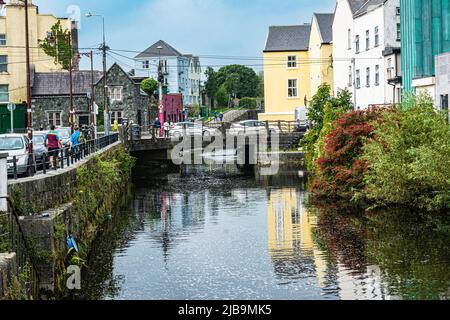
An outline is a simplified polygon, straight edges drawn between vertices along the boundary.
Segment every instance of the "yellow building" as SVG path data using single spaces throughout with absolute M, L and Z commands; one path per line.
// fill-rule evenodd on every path
M 26 73 L 25 32 L 25 11 L 23 2 L 16 0 L 8 0 L 6 4 L 0 5 L 0 104 L 10 102 L 19 104 L 26 101 Z M 72 22 L 68 19 L 61 19 L 49 14 L 42 14 L 38 12 L 38 7 L 29 1 L 29 32 L 30 60 L 36 72 L 45 72 L 60 71 L 62 68 L 54 63 L 54 59 L 46 55 L 39 46 L 38 40 L 43 39 L 47 37 L 47 32 L 51 31 L 51 27 L 59 20 L 63 28 L 70 30 L 72 29 Z
M 324 83 L 328 83 L 331 88 L 331 92 L 334 92 L 333 83 L 333 78 L 332 55 L 333 50 L 332 43 L 332 27 L 334 16 L 334 14 L 319 14 L 315 13 L 312 20 L 310 37 L 309 42 L 310 75 L 311 96 L 314 96 L 317 92 L 319 86 Z
M 308 62 L 309 58 L 309 42 L 311 27 L 310 23 L 305 25 L 285 26 L 270 26 L 266 46 L 264 52 L 264 73 L 265 95 L 265 113 L 259 115 L 261 121 L 270 120 L 277 120 L 294 121 L 295 117 L 296 109 L 305 106 L 305 100 L 310 100 L 311 95 L 310 86 L 310 67 Z

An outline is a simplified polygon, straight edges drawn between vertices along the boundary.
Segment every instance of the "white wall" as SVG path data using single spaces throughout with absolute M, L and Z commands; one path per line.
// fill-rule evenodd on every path
M 353 86 L 349 86 L 349 69 L 352 65 L 351 59 L 354 57 L 354 44 L 353 17 L 349 6 L 347 0 L 337 0 L 337 4 L 333 24 L 333 55 L 334 89 L 336 94 L 339 89 L 349 89 L 353 94 Z M 348 32 L 349 28 L 351 32 L 351 48 L 349 51 L 348 42 Z M 352 72 L 354 73 L 353 67 Z

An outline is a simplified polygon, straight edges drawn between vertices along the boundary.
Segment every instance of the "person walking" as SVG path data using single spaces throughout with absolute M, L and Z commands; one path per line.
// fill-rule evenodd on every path
M 214 122 L 217 122 L 217 116 L 218 118 L 217 112 L 218 111 L 214 111 Z
M 164 132 L 165 138 L 169 138 L 170 129 L 170 125 L 169 122 L 166 121 L 164 124 Z
M 55 130 L 55 125 L 51 125 L 50 127 L 50 131 L 46 134 L 45 139 L 45 144 L 48 148 L 49 159 L 51 168 L 55 169 L 56 171 L 57 167 L 57 159 L 59 150 L 62 149 L 62 141 L 59 136 L 57 132 Z
M 156 118 L 155 122 L 154 123 L 154 133 L 156 137 L 159 137 L 160 135 L 161 123 L 159 119 L 160 118 Z
M 223 122 L 224 114 L 221 112 L 219 116 L 220 122 L 222 123 Z
M 79 149 L 79 145 L 82 139 L 82 135 L 80 131 L 78 126 L 75 126 L 74 129 L 74 133 L 72 134 L 70 139 L 71 147 L 72 154 L 75 155 L 77 160 L 81 159 L 80 158 Z

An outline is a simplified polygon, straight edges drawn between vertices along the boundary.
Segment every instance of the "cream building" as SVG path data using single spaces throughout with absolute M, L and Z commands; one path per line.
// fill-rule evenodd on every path
M 26 73 L 25 32 L 25 12 L 23 2 L 16 0 L 10 0 L 8 1 L 0 1 L 0 104 L 10 102 L 20 104 L 26 101 Z M 60 21 L 63 28 L 72 30 L 73 23 L 68 19 L 62 18 L 58 18 L 50 14 L 43 14 L 39 13 L 38 7 L 29 0 L 29 34 L 30 56 L 31 64 L 34 65 L 36 72 L 45 72 L 60 71 L 61 67 L 55 64 L 53 58 L 46 55 L 39 47 L 38 40 L 46 38 L 48 33 L 56 22 Z
M 309 44 L 310 81 L 311 91 L 311 96 L 315 95 L 320 85 L 326 83 L 330 85 L 332 93 L 333 91 L 333 65 L 332 56 L 333 52 L 332 41 L 332 27 L 334 14 L 324 13 L 326 14 L 315 13 L 312 20 Z

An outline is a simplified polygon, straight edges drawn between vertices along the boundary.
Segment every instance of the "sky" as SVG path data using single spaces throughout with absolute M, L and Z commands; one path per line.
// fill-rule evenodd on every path
M 79 36 L 79 48 L 97 48 L 102 40 L 102 20 L 98 17 L 85 18 L 85 13 L 90 12 L 105 15 L 107 45 L 113 50 L 143 51 L 158 40 L 164 40 L 182 53 L 199 55 L 204 70 L 208 65 L 217 68 L 223 65 L 239 63 L 251 66 L 257 71 L 262 69 L 262 54 L 270 25 L 289 25 L 311 23 L 312 13 L 334 12 L 335 0 L 163 0 L 131 0 L 125 1 L 113 0 L 33 0 L 34 4 L 38 5 L 40 13 L 51 13 L 59 17 L 66 17 L 70 16 L 81 17 Z M 108 57 L 108 66 L 117 61 L 127 71 L 135 65 L 131 59 L 138 53 L 130 52 L 116 52 L 129 58 L 112 54 L 114 59 Z M 85 57 L 81 63 L 81 69 L 90 69 L 90 61 Z M 95 69 L 101 69 L 101 56 L 97 55 L 95 61 Z M 250 57 L 256 60 L 244 60 L 238 57 Z M 218 59 L 217 56 L 226 56 L 230 59 Z

